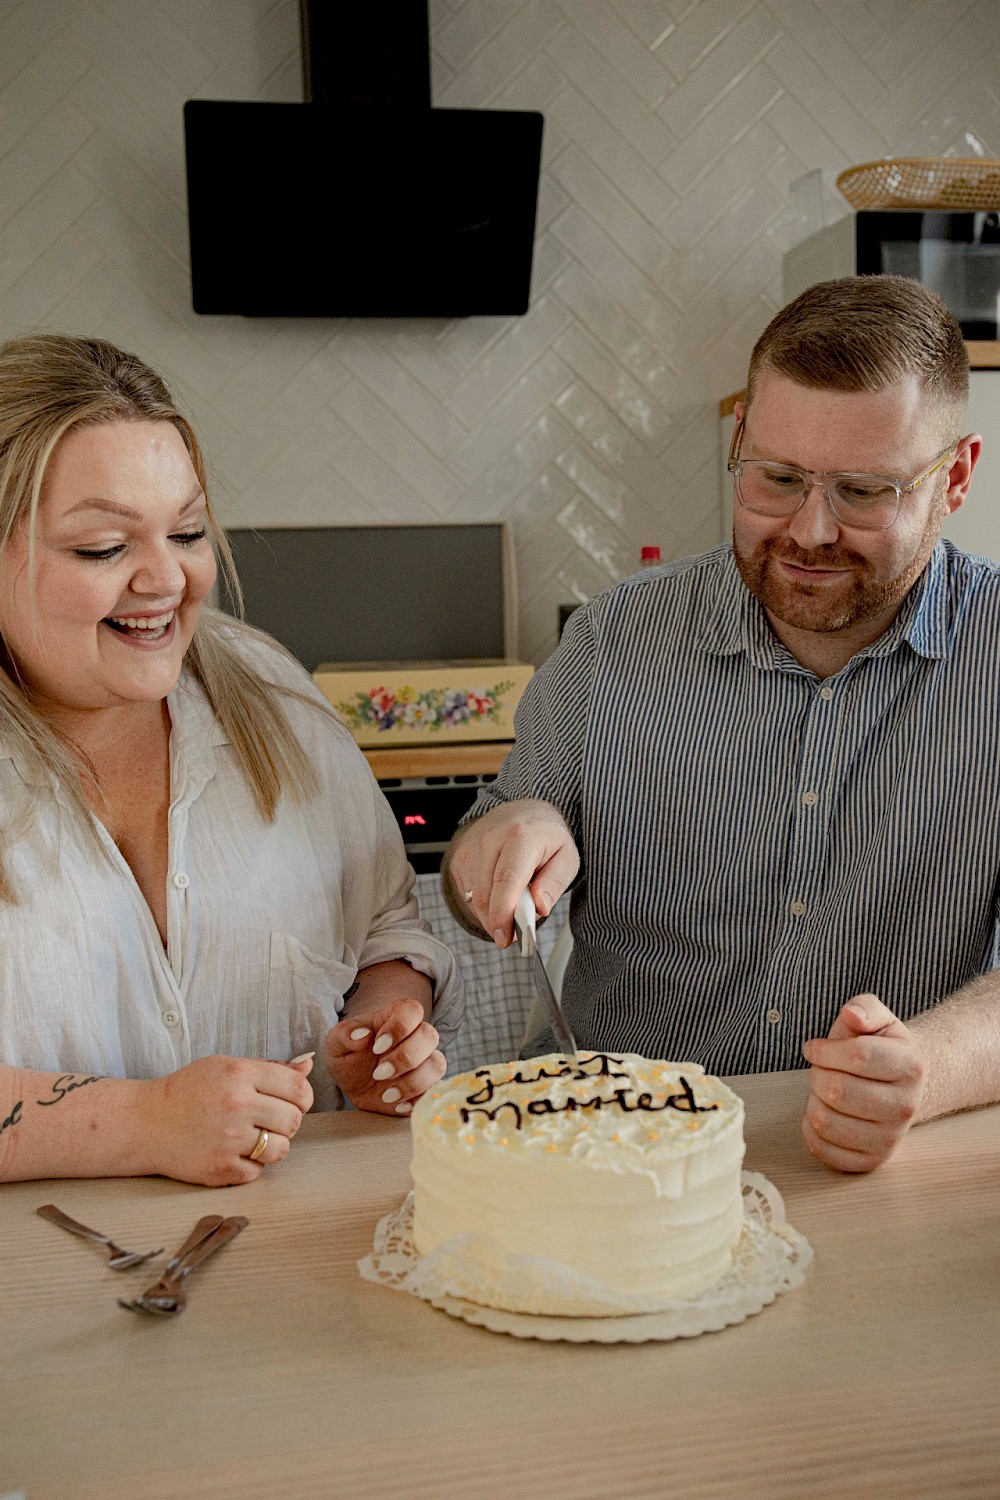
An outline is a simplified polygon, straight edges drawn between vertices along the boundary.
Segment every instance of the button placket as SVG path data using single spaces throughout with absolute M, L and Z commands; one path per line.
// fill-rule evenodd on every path
M 186 841 L 190 805 L 201 786 L 187 774 L 184 765 L 172 756 L 172 771 L 177 773 L 172 801 L 168 816 L 168 871 L 167 934 L 167 959 L 180 999 L 178 1022 L 179 1029 L 175 1033 L 177 1042 L 187 1038 L 187 1028 L 184 1024 L 182 1010 L 185 996 L 189 956 L 192 948 L 193 900 L 192 879 L 186 867 Z
M 835 803 L 838 769 L 842 752 L 841 699 L 824 684 L 818 690 L 813 686 L 802 730 L 793 796 L 794 802 L 786 879 L 779 899 L 781 906 L 781 925 L 769 959 L 767 981 L 759 996 L 758 1043 L 759 1065 L 763 1068 L 795 1066 L 795 1058 L 790 1056 L 788 998 L 794 991 L 790 977 L 796 972 L 812 929 L 811 915 L 822 900 L 822 886 L 831 806 Z
M 793 1021 L 789 1011 L 789 996 L 795 992 L 790 978 L 797 970 L 811 927 L 809 916 L 820 900 L 830 800 L 826 790 L 834 779 L 839 740 L 839 716 L 829 707 L 833 694 L 824 699 L 813 684 L 802 728 L 794 782 L 787 871 L 783 889 L 775 895 L 780 907 L 780 921 L 768 963 L 765 981 L 758 992 L 757 1033 L 757 1066 L 764 1068 L 795 1066 L 795 1058 L 789 1056 L 789 1028 Z
M 838 719 L 831 707 L 834 691 L 825 684 L 813 693 L 803 732 L 802 747 L 795 787 L 795 812 L 786 886 L 785 913 L 791 928 L 790 940 L 793 945 L 800 940 L 804 919 L 819 900 L 818 884 L 824 865 L 824 853 L 828 828 L 829 799 L 827 790 L 834 778 L 838 749 Z
M 775 1068 L 794 1066 L 786 1057 L 788 1027 L 786 1014 L 791 996 L 790 977 L 797 965 L 792 956 L 787 962 L 771 963 L 767 978 L 759 993 L 755 1021 L 756 1041 L 754 1067 L 765 1072 Z

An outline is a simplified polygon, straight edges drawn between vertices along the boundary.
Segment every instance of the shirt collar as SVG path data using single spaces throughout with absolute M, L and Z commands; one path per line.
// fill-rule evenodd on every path
M 203 687 L 189 668 L 185 667 L 176 686 L 167 699 L 171 722 L 171 752 L 172 774 L 182 773 L 200 789 L 215 773 L 217 764 L 215 749 L 230 742 L 221 723 L 213 711 Z
M 710 655 L 734 655 L 742 651 L 753 665 L 765 670 L 804 670 L 776 637 L 758 600 L 749 592 L 740 575 L 730 545 L 721 556 L 715 601 L 697 644 Z M 925 570 L 910 591 L 899 614 L 882 636 L 856 654 L 856 658 L 889 656 L 905 642 L 916 654 L 933 659 L 946 657 L 949 651 L 948 628 L 948 557 L 943 542 L 937 542 Z
M 43 787 L 48 786 L 48 778 L 38 769 L 33 769 L 31 764 L 7 742 L 2 742 L 0 746 L 0 763 L 9 761 L 20 778 L 25 785 Z
M 929 659 L 945 659 L 950 651 L 949 630 L 950 605 L 949 600 L 948 556 L 944 543 L 939 540 L 924 571 L 911 590 L 899 614 L 886 633 L 858 655 L 875 657 L 888 655 L 905 642 L 917 654 Z

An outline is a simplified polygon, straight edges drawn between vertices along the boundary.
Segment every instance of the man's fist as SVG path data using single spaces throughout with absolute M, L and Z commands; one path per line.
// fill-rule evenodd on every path
M 802 1052 L 811 1066 L 811 1091 L 801 1126 L 809 1152 L 830 1167 L 845 1172 L 868 1172 L 887 1160 L 917 1117 L 926 1085 L 926 1060 L 916 1036 L 873 995 L 862 994 L 846 1002 L 826 1038 L 806 1041 Z

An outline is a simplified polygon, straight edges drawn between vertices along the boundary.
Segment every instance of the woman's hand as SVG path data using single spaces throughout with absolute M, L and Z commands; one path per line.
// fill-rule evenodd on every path
M 310 1057 L 294 1064 L 212 1055 L 193 1062 L 170 1075 L 145 1083 L 146 1120 L 153 1170 L 172 1179 L 214 1187 L 241 1184 L 255 1180 L 264 1167 L 283 1160 L 314 1097 L 306 1076 L 313 1065 Z M 256 1162 L 248 1159 L 258 1142 L 262 1129 L 268 1132 L 267 1146 Z
M 425 1017 L 425 1007 L 418 999 L 398 997 L 380 1001 L 369 1008 L 358 1008 L 332 1028 L 326 1037 L 326 1064 L 335 1083 L 357 1108 L 392 1115 L 408 1115 L 419 1096 L 444 1076 L 447 1061 L 438 1049 L 438 1032 Z

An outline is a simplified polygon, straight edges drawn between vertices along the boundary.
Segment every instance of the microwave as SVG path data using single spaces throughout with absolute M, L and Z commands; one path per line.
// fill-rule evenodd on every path
M 916 279 L 938 293 L 953 312 L 967 341 L 996 341 L 998 337 L 998 303 L 1000 299 L 1000 212 L 893 211 L 859 211 L 809 236 L 783 256 L 783 289 L 786 303 L 815 282 L 856 274 L 895 274 Z

